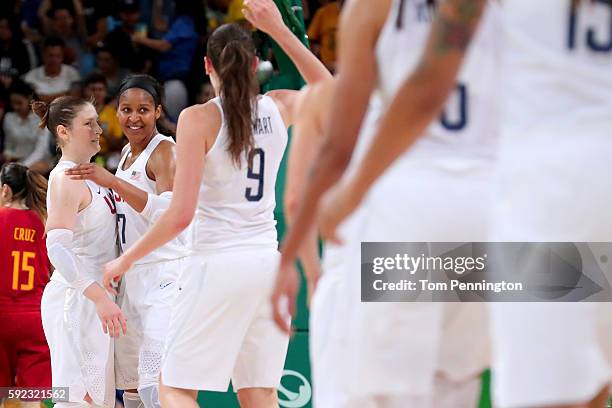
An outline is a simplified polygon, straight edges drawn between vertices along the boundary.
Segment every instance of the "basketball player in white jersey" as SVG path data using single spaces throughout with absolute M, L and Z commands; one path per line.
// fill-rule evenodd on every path
M 490 185 L 488 178 L 493 162 L 496 121 L 486 122 L 495 115 L 496 53 L 495 10 L 489 10 L 456 84 L 455 79 L 485 2 L 448 1 L 437 5 L 431 1 L 399 1 L 372 3 L 357 1 L 349 4 L 341 24 L 339 42 L 344 45 L 340 53 L 338 86 L 327 140 L 311 183 L 304 195 L 304 207 L 285 245 L 275 300 L 282 294 L 294 295 L 283 280 L 295 249 L 299 248 L 300 236 L 312 218 L 309 214 L 320 196 L 342 173 L 348 161 L 368 98 L 376 82 L 388 112 L 359 166 L 341 184 L 341 199 L 326 207 L 320 226 L 328 238 L 335 238 L 335 226 L 357 207 L 362 196 L 347 205 L 343 190 L 367 183 L 364 192 L 417 136 L 422 136 L 418 144 L 387 172 L 367 199 L 360 228 L 345 244 L 353 250 L 349 262 L 351 307 L 351 364 L 346 367 L 349 401 L 346 406 L 450 407 L 475 405 L 478 394 L 478 376 L 486 362 L 486 334 L 484 306 L 463 304 L 391 303 L 359 304 L 359 242 L 364 241 L 483 241 L 487 239 L 486 214 Z M 407 101 L 393 102 L 394 95 L 411 72 Z M 389 130 L 389 119 L 399 117 L 404 128 Z M 440 108 L 454 86 L 456 90 L 440 115 Z M 360 26 L 359 34 L 348 28 Z
M 325 243 L 323 250 L 323 263 L 319 265 L 317 228 L 313 227 L 299 254 L 308 285 L 308 294 L 310 310 L 309 335 L 311 371 L 313 388 L 313 406 L 321 408 L 344 406 L 347 402 L 347 395 L 343 382 L 347 360 L 346 347 L 348 343 L 347 318 L 351 304 L 347 302 L 346 285 L 346 247 L 332 242 Z M 329 79 L 304 89 L 297 108 L 299 115 L 293 129 L 293 136 L 288 160 L 285 193 L 285 209 L 289 228 L 301 199 L 301 195 L 307 182 L 307 172 L 316 158 L 323 140 L 324 129 L 329 120 L 332 96 L 335 88 L 335 79 Z M 373 133 L 380 111 L 378 98 L 372 98 L 361 133 Z M 352 233 L 352 225 L 356 224 L 355 217 L 343 224 L 341 235 L 348 238 Z M 364 149 L 359 145 L 355 151 L 360 153 Z M 360 142 L 368 139 L 367 135 L 359 138 Z
M 93 406 L 114 407 L 115 399 L 113 356 L 113 345 L 111 337 L 118 337 L 121 331 L 126 332 L 126 322 L 123 314 L 101 285 L 102 264 L 117 257 L 116 236 L 116 210 L 112 192 L 90 181 L 72 181 L 63 171 L 80 163 L 88 163 L 99 150 L 99 138 L 102 131 L 97 122 L 97 113 L 92 104 L 82 99 L 67 96 L 58 98 L 48 105 L 42 102 L 34 102 L 33 109 L 41 119 L 41 126 L 45 126 L 57 139 L 62 152 L 61 159 L 50 175 L 47 202 L 48 218 L 46 226 L 48 255 L 56 270 L 44 291 L 41 306 L 43 326 L 51 353 L 52 383 L 54 387 L 69 387 L 69 402 L 56 403 L 56 408 Z M 102 322 L 101 328 L 96 313 Z
M 287 143 L 287 126 L 293 123 L 293 107 L 297 92 L 281 90 L 258 96 L 254 73 L 258 62 L 250 34 L 237 25 L 223 25 L 209 37 L 205 66 L 218 97 L 208 103 L 188 108 L 180 115 L 177 131 L 177 169 L 171 205 L 141 239 L 117 260 L 108 264 L 105 273 L 107 282 L 125 273 L 133 262 L 174 237 L 193 220 L 191 254 L 183 263 L 179 283 L 179 294 L 174 304 L 162 372 L 161 401 L 167 407 L 196 407 L 197 390 L 226 391 L 231 379 L 242 407 L 277 407 L 276 388 L 280 382 L 289 337 L 274 327 L 268 298 L 272 288 L 278 258 L 275 222 L 273 218 L 276 175 Z M 307 82 L 314 82 L 331 76 L 325 68 L 283 24 L 280 14 L 271 0 L 245 1 L 246 16 L 254 25 L 272 36 L 292 59 Z
M 603 40 L 609 26 L 609 4 L 598 2 L 542 2 L 535 5 L 517 1 L 504 3 L 508 38 L 504 71 L 509 76 L 504 81 L 507 95 L 501 154 L 499 189 L 502 198 L 494 218 L 498 223 L 494 240 L 527 241 L 609 241 L 610 227 L 599 216 L 605 213 L 608 199 L 601 187 L 601 177 L 606 174 L 609 154 L 606 132 L 610 128 L 609 63 L 610 47 Z M 610 369 L 604 358 L 604 347 L 609 345 L 610 326 L 600 326 L 606 333 L 597 333 L 598 320 L 609 321 L 610 307 L 604 304 L 507 304 L 493 304 L 496 354 L 494 365 L 495 395 L 501 407 L 561 406 L 570 407 L 603 407 L 610 378 Z M 406 82 L 405 91 L 396 98 L 395 110 L 390 110 L 387 131 L 398 129 L 401 125 L 410 82 Z M 402 150 L 395 146 L 390 154 L 382 154 L 377 158 L 392 157 Z M 332 214 L 339 204 L 330 200 L 327 214 Z M 380 161 L 373 160 L 367 168 L 370 173 Z M 359 201 L 347 199 L 349 209 Z M 346 197 L 360 196 L 358 188 Z
M 545 242 L 612 242 L 612 226 L 610 208 L 612 175 L 610 171 L 612 115 L 612 39 L 609 32 L 612 21 L 612 3 L 604 1 L 543 0 L 535 2 L 503 0 L 506 38 L 504 53 L 503 124 L 495 217 L 494 241 Z M 608 387 L 612 380 L 612 361 L 606 360 L 604 352 L 612 344 L 611 303 L 582 303 L 492 303 L 495 358 L 493 364 L 494 396 L 498 407 L 606 407 Z M 607 319 L 608 324 L 598 328 L 599 319 Z M 601 269 L 609 271 L 606 263 L 600 260 Z
M 76 179 L 88 179 L 113 190 L 117 204 L 119 241 L 124 253 L 148 229 L 156 216 L 169 205 L 175 169 L 174 139 L 159 133 L 156 123 L 162 112 L 162 88 L 154 78 L 146 75 L 134 75 L 127 78 L 120 87 L 117 113 L 121 127 L 129 142 L 125 148 L 115 176 L 95 164 L 82 165 L 66 172 Z M 137 408 L 142 401 L 145 408 L 159 407 L 159 383 L 163 346 L 169 321 L 171 305 L 178 291 L 176 285 L 179 266 L 177 259 L 185 256 L 186 252 L 178 240 L 174 240 L 139 260 L 124 278 L 122 282 L 119 303 L 130 324 L 130 332 L 116 341 L 115 347 L 117 388 L 125 390 L 124 401 L 126 408 Z

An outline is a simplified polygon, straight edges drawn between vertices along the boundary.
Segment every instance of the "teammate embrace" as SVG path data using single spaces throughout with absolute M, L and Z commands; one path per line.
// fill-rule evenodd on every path
M 125 390 L 125 407 L 160 407 L 160 371 L 162 400 L 166 406 L 196 406 L 196 390 L 226 391 L 231 378 L 242 407 L 277 407 L 276 387 L 280 384 L 289 337 L 274 326 L 269 299 L 279 258 L 274 216 L 276 175 L 287 143 L 287 127 L 293 123 L 297 91 L 277 90 L 260 96 L 255 75 L 258 63 L 251 34 L 236 24 L 218 28 L 209 39 L 205 64 L 217 97 L 208 103 L 187 108 L 179 117 L 175 161 L 174 140 L 160 133 L 156 123 L 163 109 L 160 86 L 153 78 L 141 75 L 128 78 L 119 89 L 118 119 L 129 143 L 124 150 L 115 176 L 89 162 L 98 149 L 100 131 L 92 104 L 76 98 L 60 98 L 47 106 L 39 103 L 35 107 L 45 126 L 57 137 L 63 156 L 50 177 L 48 240 L 49 256 L 57 270 L 43 297 L 43 321 L 52 356 L 53 385 L 71 387 L 70 404 L 113 405 L 112 392 L 116 386 Z M 245 1 L 245 15 L 255 26 L 271 35 L 292 59 L 308 83 L 331 77 L 327 70 L 287 28 L 272 0 Z M 100 285 L 112 293 L 121 277 L 117 307 Z M 123 253 L 117 260 L 116 238 Z M 113 343 L 105 333 L 119 338 Z M 179 234 L 191 224 L 188 234 Z

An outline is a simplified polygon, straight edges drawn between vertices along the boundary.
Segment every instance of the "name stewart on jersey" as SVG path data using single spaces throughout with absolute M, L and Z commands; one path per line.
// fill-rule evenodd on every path
M 270 116 L 263 117 L 259 117 L 253 120 L 253 134 L 259 135 L 266 134 L 272 134 L 273 132 L 272 121 Z

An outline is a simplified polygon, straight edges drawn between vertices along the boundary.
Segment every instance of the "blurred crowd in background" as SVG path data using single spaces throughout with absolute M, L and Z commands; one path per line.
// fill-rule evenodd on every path
M 31 100 L 51 101 L 58 96 L 69 94 L 81 96 L 94 100 L 102 127 L 101 150 L 95 160 L 112 171 L 116 168 L 122 147 L 127 143 L 116 117 L 116 93 L 122 81 L 132 73 L 145 73 L 153 76 L 163 84 L 165 111 L 162 118 L 165 129 L 173 130 L 181 110 L 195 103 L 203 103 L 214 97 L 214 91 L 204 73 L 203 60 L 208 35 L 221 24 L 235 22 L 248 25 L 242 14 L 242 0 L 1 0 L 0 9 L 0 162 L 18 161 L 43 174 L 47 174 L 57 161 L 56 144 L 49 132 L 38 128 L 39 119 L 29 110 Z M 335 34 L 340 12 L 339 2 L 327 0 L 304 0 L 302 6 L 311 48 L 332 72 L 335 67 L 336 51 Z M 259 55 L 263 59 L 272 59 L 272 55 Z

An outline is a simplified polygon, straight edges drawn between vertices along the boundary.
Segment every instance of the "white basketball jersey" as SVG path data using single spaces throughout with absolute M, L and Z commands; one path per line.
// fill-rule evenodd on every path
M 202 182 L 200 188 L 198 204 L 192 227 L 193 241 L 193 249 L 206 251 L 210 250 L 252 247 L 266 247 L 277 248 L 278 244 L 274 218 L 276 177 L 287 144 L 288 136 L 286 128 L 280 113 L 274 101 L 269 96 L 260 96 L 257 103 L 257 115 L 253 119 L 254 148 L 247 154 L 242 155 L 240 166 L 236 166 L 228 150 L 229 136 L 224 118 L 221 128 L 214 144 L 206 155 Z M 223 114 L 222 104 L 218 97 L 213 100 Z
M 503 0 L 503 8 L 506 43 L 504 58 L 504 75 L 505 125 L 514 140 L 530 143 L 534 142 L 531 132 L 540 129 L 560 129 L 565 133 L 569 131 L 582 135 L 586 125 L 590 130 L 596 126 L 609 135 L 612 124 L 612 5 L 603 1 L 582 0 L 574 7 L 571 0 Z M 582 138 L 575 142 L 584 143 Z
M 499 8 L 496 1 L 491 1 L 487 6 L 480 25 L 468 50 L 458 77 L 456 87 L 450 96 L 440 117 L 427 129 L 425 133 L 406 154 L 424 154 L 428 156 L 438 153 L 445 153 L 489 156 L 493 156 L 496 146 L 498 124 L 497 93 L 499 69 L 500 39 L 501 35 Z M 376 50 L 380 93 L 384 103 L 388 105 L 405 80 L 418 64 L 424 49 L 436 11 L 426 0 L 393 0 L 390 13 L 378 40 Z
M 98 185 L 91 181 L 86 180 L 85 182 L 90 190 L 92 197 L 91 203 L 77 214 L 73 232 L 73 246 L 74 254 L 81 259 L 89 270 L 83 271 L 100 283 L 102 278 L 102 266 L 106 263 L 112 261 L 118 256 L 117 239 L 116 207 L 111 191 Z M 76 166 L 76 163 L 69 161 L 60 161 L 50 174 L 48 185 L 47 208 L 50 213 L 54 211 L 51 194 L 51 187 L 57 174 Z M 59 270 L 52 275 L 52 279 L 66 282 L 60 275 L 63 271 Z
M 120 161 L 116 172 L 116 176 L 148 193 L 157 194 L 155 181 L 150 179 L 146 172 L 146 165 L 152 153 L 163 140 L 175 144 L 173 138 L 160 134 L 156 134 L 144 150 L 128 168 L 123 169 L 124 162 L 131 150 L 127 148 Z M 139 238 L 143 236 L 153 223 L 136 211 L 115 192 L 118 216 L 117 215 L 119 242 L 123 252 L 130 248 Z M 187 250 L 182 244 L 179 237 L 152 252 L 135 263 L 142 264 L 176 259 L 187 255 Z

